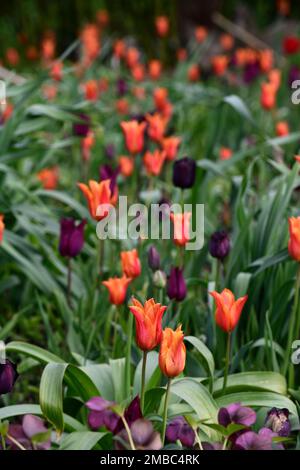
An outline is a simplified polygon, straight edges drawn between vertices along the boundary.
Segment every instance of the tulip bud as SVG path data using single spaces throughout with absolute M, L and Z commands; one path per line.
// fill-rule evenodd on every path
M 215 299 L 216 305 L 216 311 L 215 316 L 217 325 L 224 331 L 228 333 L 231 333 L 237 325 L 238 322 L 245 304 L 249 296 L 246 295 L 236 300 L 233 293 L 229 289 L 225 289 L 220 293 L 213 291 L 209 293 Z
M 84 242 L 84 227 L 86 223 L 86 220 L 83 220 L 80 224 L 76 225 L 75 220 L 71 219 L 67 219 L 63 218 L 60 223 L 60 234 L 59 251 L 61 256 L 68 257 L 74 257 L 78 255 L 82 249 Z
M 290 236 L 288 244 L 288 250 L 291 257 L 295 260 L 299 262 L 300 262 L 300 217 L 290 217 L 288 221 L 289 223 L 289 230 Z
M 127 84 L 125 80 L 121 78 L 120 77 L 117 81 L 117 92 L 118 96 L 123 96 L 127 93 L 128 89 L 128 88 Z
M 284 437 L 288 437 L 291 431 L 291 425 L 289 419 L 289 412 L 287 408 L 279 409 L 274 407 L 268 412 L 265 423 L 265 427 L 269 428 L 280 436 Z
M 185 157 L 181 159 L 174 162 L 173 169 L 173 182 L 174 186 L 182 189 L 186 189 L 190 188 L 194 185 L 196 173 L 196 162 L 192 159 L 188 157 Z
M 86 137 L 89 131 L 90 127 L 90 118 L 88 115 L 81 113 L 78 115 L 79 121 L 74 123 L 73 126 L 73 134 L 79 137 Z
M 165 287 L 166 285 L 166 275 L 163 271 L 159 270 L 158 270 L 154 272 L 153 277 L 153 282 L 154 286 L 161 289 Z
M 225 231 L 218 231 L 214 233 L 213 233 L 210 239 L 209 244 L 209 251 L 211 255 L 212 256 L 222 261 L 228 254 L 230 250 L 230 241 L 228 235 Z
M 11 392 L 13 388 L 14 384 L 18 377 L 17 368 L 16 370 L 16 365 L 9 360 L 7 358 L 4 363 L 0 363 L 0 395 L 6 394 Z
M 187 292 L 185 280 L 183 275 L 183 271 L 181 268 L 177 267 L 172 267 L 170 271 L 170 274 L 168 278 L 167 285 L 167 294 L 170 299 L 174 299 L 177 301 L 183 301 L 186 296 Z
M 160 266 L 160 256 L 156 248 L 152 245 L 151 245 L 148 251 L 148 264 L 150 268 L 154 271 L 158 270 Z
M 159 364 L 160 368 L 164 375 L 170 378 L 176 377 L 184 370 L 186 359 L 186 349 L 183 340 L 184 336 L 180 325 L 175 331 L 170 328 L 166 328 L 163 332 L 163 334 L 159 354 Z

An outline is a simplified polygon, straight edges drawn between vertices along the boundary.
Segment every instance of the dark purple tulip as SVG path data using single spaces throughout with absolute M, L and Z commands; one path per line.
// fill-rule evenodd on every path
M 260 66 L 258 61 L 255 61 L 257 62 L 247 64 L 244 69 L 243 79 L 246 84 L 248 84 L 252 82 L 259 76 L 260 72 Z
M 47 433 L 48 429 L 46 428 L 42 419 L 36 416 L 27 414 L 23 417 L 22 424 L 10 424 L 9 427 L 8 434 L 20 443 L 25 449 L 32 450 L 49 450 L 51 446 L 51 442 L 50 437 Z M 8 438 L 6 438 L 6 444 L 13 450 L 19 450 L 15 443 Z M 45 440 L 42 442 L 34 442 L 34 436 L 38 435 L 41 434 L 45 434 Z
M 11 392 L 16 381 L 18 377 L 17 368 L 16 370 L 16 365 L 9 360 L 7 358 L 4 363 L 0 363 L 0 395 L 3 395 Z
M 151 245 L 148 251 L 148 264 L 150 268 L 154 271 L 158 270 L 160 267 L 160 256 L 155 246 Z
M 167 294 L 170 299 L 174 299 L 177 301 L 183 301 L 186 296 L 187 292 L 185 280 L 183 274 L 183 269 L 182 269 L 178 267 L 172 267 L 170 271 L 170 275 L 168 276 L 167 287 Z
M 230 242 L 228 234 L 224 231 L 217 231 L 211 235 L 211 237 L 209 241 L 209 251 L 211 255 L 212 256 L 222 261 L 228 254 L 230 250 Z
M 290 69 L 288 77 L 288 81 L 289 87 L 291 87 L 293 82 L 297 80 L 300 80 L 300 70 L 296 65 L 292 65 Z
M 62 218 L 60 224 L 60 234 L 59 251 L 61 256 L 68 257 L 74 257 L 78 255 L 82 249 L 84 242 L 84 227 L 86 223 L 86 220 L 84 220 L 77 225 L 74 219 Z
M 186 189 L 190 188 L 194 185 L 196 174 L 196 161 L 188 157 L 185 157 L 181 159 L 174 162 L 173 169 L 173 182 L 174 186 L 182 189 Z
M 127 82 L 126 83 L 125 79 L 119 78 L 117 81 L 117 93 L 119 97 L 123 96 L 127 93 L 128 89 Z
M 234 449 L 239 450 L 271 450 L 273 449 L 282 450 L 283 448 L 282 444 L 276 444 L 272 442 L 272 438 L 277 436 L 277 434 L 266 428 L 262 428 L 258 433 L 252 431 L 248 431 L 241 434 L 236 440 L 234 445 Z
M 79 113 L 81 114 L 78 114 L 79 121 L 74 123 L 73 126 L 73 134 L 80 137 L 86 137 L 90 129 L 90 117 L 83 113 Z
M 112 166 L 106 164 L 101 166 L 100 165 L 99 172 L 100 180 L 102 181 L 108 179 L 110 179 L 110 189 L 113 194 L 116 187 L 117 182 L 117 178 L 120 172 L 119 168 L 114 169 Z
M 115 147 L 113 143 L 111 143 L 106 145 L 104 151 L 105 149 L 105 156 L 110 160 L 112 160 L 114 158 L 115 154 Z
M 222 426 L 226 427 L 231 423 L 244 425 L 245 426 L 251 426 L 256 420 L 256 413 L 251 408 L 242 406 L 240 403 L 234 403 L 224 407 L 220 408 L 218 415 L 218 421 Z
M 265 422 L 265 426 L 282 437 L 288 437 L 291 431 L 291 425 L 289 419 L 289 410 L 285 408 L 281 409 L 273 407 L 268 413 Z
M 166 431 L 166 437 L 169 442 L 174 443 L 179 439 L 183 446 L 190 448 L 193 447 L 195 440 L 195 433 L 192 427 L 186 421 L 183 416 L 179 416 L 172 420 L 168 425 Z
M 162 448 L 162 444 L 160 436 L 158 432 L 154 430 L 153 425 L 150 420 L 142 419 L 138 419 L 131 424 L 130 429 L 135 447 L 138 450 L 158 450 Z M 118 450 L 124 450 L 123 442 L 127 444 L 126 447 L 129 448 L 129 444 L 128 435 L 127 431 L 124 429 L 117 435 L 121 438 L 121 442 L 117 440 L 115 444 Z

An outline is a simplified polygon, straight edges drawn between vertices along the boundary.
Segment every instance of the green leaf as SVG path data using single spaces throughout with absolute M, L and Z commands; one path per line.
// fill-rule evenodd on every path
M 39 347 L 25 342 L 14 341 L 6 344 L 6 350 L 21 353 L 36 359 L 40 362 L 45 363 L 55 362 L 56 363 L 65 363 L 62 359 L 48 351 L 45 350 Z
M 61 434 L 64 428 L 63 407 L 63 381 L 66 369 L 69 364 L 63 363 L 49 363 L 45 368 L 41 377 L 40 390 L 40 404 L 43 414 L 49 422 L 53 424 L 58 434 Z
M 211 377 L 213 377 L 215 367 L 214 360 L 213 356 L 211 352 L 203 342 L 199 339 L 193 336 L 186 336 L 184 341 L 187 341 L 193 345 L 200 354 L 202 359 L 203 359 L 207 369 Z
M 108 434 L 106 433 L 86 431 L 80 432 L 74 432 L 70 434 L 63 437 L 60 444 L 59 450 L 89 450 L 93 449 L 96 444 L 103 438 Z
M 223 100 L 223 102 L 228 104 L 244 118 L 251 122 L 252 124 L 256 124 L 246 104 L 245 103 L 239 96 L 235 95 L 227 95 Z
M 126 395 L 126 391 L 124 386 L 125 380 L 125 358 L 121 358 L 119 359 L 114 359 L 109 361 L 109 363 L 111 368 L 113 385 L 114 387 L 114 394 L 113 399 L 117 402 L 119 403 L 128 398 Z
M 263 390 L 275 392 L 283 395 L 287 395 L 287 386 L 285 378 L 281 374 L 274 372 L 268 372 L 246 372 L 233 374 L 228 376 L 227 385 L 226 389 L 228 393 L 235 392 L 254 390 Z M 223 378 L 220 378 L 215 381 L 214 386 L 214 395 L 218 396 L 222 392 L 223 382 Z

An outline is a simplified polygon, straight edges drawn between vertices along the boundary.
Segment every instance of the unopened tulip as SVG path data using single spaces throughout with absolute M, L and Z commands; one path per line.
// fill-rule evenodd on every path
M 7 359 L 2 363 L 0 363 L 0 395 L 3 395 L 11 392 L 13 388 L 14 384 L 18 377 L 17 368 L 16 370 L 16 365 L 9 360 Z
M 128 285 L 130 284 L 131 280 L 132 279 L 128 278 L 124 275 L 123 274 L 122 278 L 114 277 L 102 282 L 103 285 L 108 289 L 110 297 L 110 302 L 115 305 L 118 305 L 123 304 L 126 298 Z
M 149 68 L 149 75 L 151 79 L 156 80 L 160 77 L 162 68 L 161 62 L 158 60 L 151 60 L 149 63 L 148 70 Z
M 153 92 L 153 98 L 156 109 L 160 111 L 164 109 L 168 100 L 167 98 L 168 96 L 168 91 L 166 88 L 162 87 L 157 87 L 159 88 L 155 88 Z
M 174 162 L 173 169 L 173 182 L 174 186 L 182 189 L 186 189 L 190 188 L 194 185 L 196 174 L 196 161 L 188 157 L 185 157 L 181 159 Z
M 218 231 L 213 233 L 210 239 L 209 244 L 209 251 L 211 255 L 212 256 L 222 261 L 223 261 L 226 256 L 227 256 L 230 250 L 230 241 L 228 235 L 225 231 Z
M 62 256 L 67 257 L 75 257 L 79 254 L 82 249 L 84 242 L 84 227 L 87 221 L 83 220 L 81 223 L 77 224 L 74 219 L 69 219 L 63 218 L 60 223 L 60 234 L 59 251 Z
M 168 34 L 169 30 L 169 20 L 167 16 L 161 15 L 162 16 L 158 16 L 155 20 L 156 31 L 159 37 L 164 37 Z
M 170 328 L 165 329 L 162 334 L 162 339 L 159 354 L 159 365 L 161 370 L 163 374 L 169 378 L 175 377 L 182 373 L 185 367 L 186 357 L 186 348 L 183 341 L 184 335 L 181 329 L 181 324 L 175 331 Z
M 62 78 L 63 72 L 63 63 L 58 61 L 57 61 L 55 62 L 54 62 L 51 68 L 50 73 L 51 78 L 56 81 L 60 81 Z
M 200 69 L 198 65 L 196 64 L 192 64 L 189 68 L 187 73 L 188 79 L 189 81 L 194 82 L 199 80 L 200 76 Z
M 179 146 L 181 142 L 181 137 L 171 136 L 167 137 L 162 140 L 162 147 L 166 154 L 166 160 L 172 161 L 176 158 Z
M 151 269 L 151 270 L 155 271 L 159 269 L 160 267 L 160 256 L 155 246 L 151 245 L 148 251 L 148 264 Z
M 126 54 L 126 62 L 129 68 L 131 68 L 135 66 L 138 63 L 140 54 L 138 50 L 134 47 L 131 47 L 127 49 Z
M 125 177 L 130 177 L 134 170 L 134 159 L 131 157 L 124 156 L 120 156 L 119 159 L 119 165 L 120 173 Z
M 85 95 L 85 99 L 89 101 L 95 101 L 98 99 L 99 93 L 98 84 L 96 80 L 88 80 L 87 82 L 83 84 L 83 87 Z
M 163 117 L 160 113 L 154 113 L 153 115 L 149 114 L 146 115 L 146 119 L 148 123 L 148 127 L 147 131 L 150 138 L 151 139 L 156 142 L 160 142 L 163 138 L 166 130 L 167 120 L 167 119 Z
M 228 61 L 229 63 L 227 56 L 223 55 L 217 55 L 212 58 L 212 66 L 214 74 L 218 76 L 222 76 L 225 72 L 226 71 L 228 66 Z
M 57 167 L 53 167 L 51 168 L 47 168 L 40 171 L 37 175 L 37 177 L 42 184 L 44 189 L 48 190 L 52 190 L 56 189 L 58 182 L 59 175 L 58 174 L 58 169 Z
M 86 162 L 90 160 L 91 150 L 95 143 L 95 136 L 93 131 L 91 130 L 89 130 L 86 136 L 82 138 L 81 143 L 82 160 Z
M 289 133 L 289 126 L 287 122 L 285 121 L 281 121 L 276 124 L 276 135 L 279 137 L 283 137 L 288 135 Z
M 149 351 L 153 349 L 161 342 L 162 334 L 162 317 L 167 307 L 155 302 L 153 298 L 145 302 L 144 306 L 137 300 L 134 297 L 132 300 L 133 304 L 129 308 L 135 318 L 136 324 L 136 341 L 140 349 L 144 351 Z
M 160 174 L 165 160 L 166 155 L 165 151 L 156 150 L 152 153 L 149 151 L 146 152 L 143 158 L 143 162 L 147 171 L 148 175 L 152 175 L 156 176 Z
M 141 263 L 136 249 L 134 249 L 130 251 L 122 251 L 121 254 L 121 259 L 122 269 L 125 275 L 129 278 L 133 278 L 138 277 L 141 273 Z
M 220 159 L 222 160 L 226 160 L 230 159 L 233 153 L 231 149 L 227 147 L 221 147 L 220 150 Z
M 187 212 L 183 213 L 177 213 L 179 214 L 171 213 L 170 216 L 172 223 L 173 221 L 174 233 L 174 243 L 179 246 L 185 246 L 186 244 L 190 239 L 190 221 L 192 214 L 191 212 Z
M 276 89 L 272 83 L 266 82 L 261 84 L 261 95 L 260 99 L 261 105 L 265 110 L 270 110 L 275 108 L 276 104 Z
M 288 250 L 291 257 L 295 260 L 299 262 L 300 262 L 300 217 L 291 217 L 288 219 L 289 225 L 289 232 L 290 236 L 288 244 Z
M 168 277 L 167 284 L 167 293 L 168 297 L 172 300 L 173 299 L 179 302 L 185 299 L 187 292 L 186 283 L 183 274 L 183 269 L 182 269 L 178 267 L 171 267 L 170 273 Z
M 4 215 L 2 214 L 0 214 L 0 243 L 1 243 L 3 239 L 4 229 L 5 231 Z
M 220 328 L 224 330 L 225 332 L 230 333 L 234 330 L 239 320 L 244 306 L 246 302 L 248 297 L 247 295 L 235 300 L 234 294 L 228 289 L 224 289 L 221 293 L 214 291 L 210 292 L 210 295 L 215 298 L 216 306 L 216 322 Z
M 144 132 L 146 127 L 146 123 L 144 122 L 139 123 L 136 119 L 128 122 L 123 121 L 120 125 L 124 134 L 126 146 L 129 152 L 134 155 L 142 151 L 144 144 Z
M 98 184 L 95 180 L 90 180 L 88 184 L 80 183 L 77 184 L 79 188 L 82 192 L 88 202 L 89 210 L 91 217 L 96 220 L 100 220 L 104 218 L 109 214 L 107 210 L 102 214 L 97 214 L 97 209 L 101 207 L 101 205 L 108 204 L 115 204 L 115 196 L 111 194 L 110 183 L 110 179 L 99 182 Z
M 206 28 L 202 26 L 197 26 L 195 30 L 195 38 L 198 43 L 202 43 L 206 38 L 208 34 L 208 32 Z

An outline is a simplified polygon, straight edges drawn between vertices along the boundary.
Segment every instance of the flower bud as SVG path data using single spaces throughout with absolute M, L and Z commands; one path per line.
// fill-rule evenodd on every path
M 168 278 L 167 287 L 167 294 L 170 299 L 174 299 L 177 301 L 183 301 L 186 296 L 187 291 L 186 286 L 185 280 L 183 275 L 183 271 L 181 268 L 177 267 L 172 267 L 170 271 L 170 274 Z
M 212 256 L 222 261 L 228 254 L 230 250 L 230 241 L 228 235 L 225 231 L 218 231 L 214 233 L 213 233 L 210 239 L 209 244 L 209 251 L 211 255 Z
M 160 256 L 156 248 L 152 245 L 151 245 L 148 251 L 148 264 L 150 268 L 154 271 L 158 270 L 160 266 Z
M 153 277 L 153 283 L 155 287 L 163 289 L 166 285 L 166 275 L 162 270 L 158 270 L 154 272 Z
M 11 392 L 13 388 L 14 384 L 18 377 L 17 368 L 16 370 L 16 365 L 9 360 L 7 358 L 4 363 L 0 363 L 0 395 L 6 394 Z
M 83 220 L 80 224 L 76 225 L 75 220 L 63 218 L 60 223 L 60 234 L 59 251 L 61 256 L 68 257 L 74 257 L 78 255 L 82 249 L 84 242 L 84 227 L 86 223 L 86 220 Z

